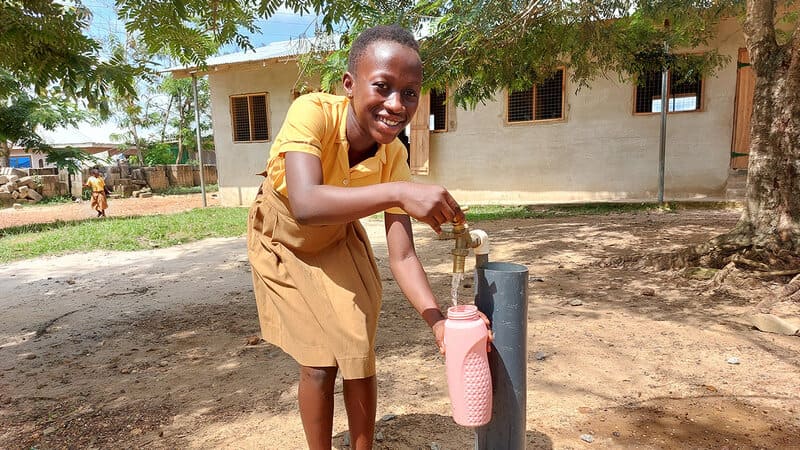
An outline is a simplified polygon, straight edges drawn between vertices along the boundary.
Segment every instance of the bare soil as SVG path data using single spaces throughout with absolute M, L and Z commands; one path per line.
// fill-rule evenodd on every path
M 634 264 L 641 256 L 701 242 L 733 226 L 739 213 L 732 210 L 688 210 L 671 213 L 646 213 L 481 222 L 472 226 L 486 230 L 492 240 L 491 260 L 520 263 L 529 267 L 527 449 L 627 448 L 646 449 L 783 449 L 800 447 L 800 338 L 756 332 L 746 319 L 757 303 L 774 295 L 787 279 L 752 279 L 735 274 L 720 288 L 674 271 L 657 271 Z M 296 403 L 297 365 L 277 348 L 257 340 L 258 328 L 244 238 L 206 240 L 177 247 L 134 252 L 95 252 L 21 261 L 0 267 L 0 448 L 208 448 L 305 449 Z M 381 221 L 364 220 L 373 241 L 384 281 L 384 301 L 377 344 L 379 389 L 377 449 L 468 449 L 473 447 L 472 432 L 455 424 L 450 417 L 443 363 L 427 328 L 402 296 L 387 267 Z M 424 226 L 415 226 L 418 252 L 443 307 L 449 303 L 451 241 L 439 240 Z M 25 214 L 38 220 L 63 219 L 73 204 L 0 212 L 3 227 Z M 334 429 L 335 448 L 345 448 L 346 423 L 339 384 Z M 161 209 L 137 198 L 137 213 L 168 212 L 200 200 L 197 195 Z M 122 214 L 123 201 L 112 201 L 109 214 Z M 464 286 L 461 297 L 470 297 L 472 289 Z M 592 444 L 581 440 L 581 435 L 592 435 Z M 92 214 L 84 203 L 80 213 Z
M 59 220 L 63 221 L 80 220 L 96 217 L 96 212 L 90 208 L 90 201 L 80 201 L 70 203 L 26 206 L 20 209 L 6 208 L 0 208 L 0 228 L 11 227 L 35 223 L 47 223 Z M 108 199 L 109 207 L 106 211 L 107 217 L 121 217 L 148 214 L 159 214 L 180 212 L 203 206 L 201 194 L 186 194 L 184 195 L 155 195 L 149 198 L 130 198 Z M 215 193 L 206 193 L 206 203 L 209 207 L 219 205 L 219 201 Z

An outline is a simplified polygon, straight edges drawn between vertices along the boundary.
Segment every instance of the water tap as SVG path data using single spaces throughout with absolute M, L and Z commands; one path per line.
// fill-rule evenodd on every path
M 450 252 L 453 256 L 453 273 L 463 273 L 465 270 L 465 260 L 469 253 L 469 249 L 473 247 L 472 242 L 472 238 L 470 234 L 468 226 L 465 221 L 454 223 L 452 231 L 455 242 L 454 249 Z
M 453 256 L 453 273 L 464 273 L 465 269 L 465 260 L 469 253 L 469 249 L 474 249 L 476 260 L 476 267 L 479 267 L 488 262 L 489 244 L 489 238 L 486 232 L 482 230 L 470 230 L 466 221 L 453 221 L 452 231 L 448 232 L 442 232 L 439 239 L 455 239 L 454 249 L 450 252 Z M 468 206 L 463 206 L 462 211 L 468 211 Z

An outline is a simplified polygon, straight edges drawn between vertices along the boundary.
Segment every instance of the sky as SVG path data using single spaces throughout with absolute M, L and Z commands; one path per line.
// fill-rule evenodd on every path
M 254 47 L 264 46 L 272 42 L 294 39 L 301 35 L 313 35 L 316 16 L 311 15 L 301 16 L 281 7 L 269 20 L 260 20 L 255 23 L 261 28 L 260 34 L 248 35 Z M 91 10 L 94 15 L 89 35 L 103 42 L 106 36 L 114 34 L 124 35 L 124 24 L 117 19 L 114 7 L 114 0 L 84 0 L 83 4 Z M 223 49 L 223 54 L 240 50 L 235 46 L 230 46 Z
M 254 47 L 264 46 L 272 42 L 294 39 L 302 35 L 311 36 L 314 32 L 315 16 L 300 16 L 286 9 L 280 9 L 269 20 L 261 20 L 256 23 L 262 32 L 249 36 Z M 112 142 L 111 135 L 125 132 L 112 119 L 103 123 L 82 123 L 77 127 L 62 128 L 46 133 L 45 139 L 52 144 L 57 144 L 87 142 L 96 142 L 107 143 Z M 123 38 L 125 31 L 124 24 L 116 17 L 114 0 L 83 0 L 83 4 L 91 10 L 93 15 L 91 27 L 88 34 L 102 43 L 106 41 L 109 35 L 115 34 Z M 241 51 L 237 46 L 231 45 L 222 49 L 221 53 L 229 53 Z

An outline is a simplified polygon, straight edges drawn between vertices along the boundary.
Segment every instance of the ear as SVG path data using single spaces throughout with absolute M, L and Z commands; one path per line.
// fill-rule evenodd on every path
M 354 76 L 348 71 L 343 74 L 342 81 L 343 86 L 347 97 L 352 99 L 352 95 L 354 80 Z

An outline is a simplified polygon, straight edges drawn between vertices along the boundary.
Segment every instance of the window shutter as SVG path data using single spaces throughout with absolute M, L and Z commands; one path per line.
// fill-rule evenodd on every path
M 420 96 L 418 108 L 411 122 L 410 145 L 410 165 L 411 173 L 415 175 L 429 175 L 429 146 L 430 96 L 427 94 Z

